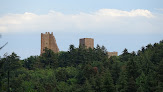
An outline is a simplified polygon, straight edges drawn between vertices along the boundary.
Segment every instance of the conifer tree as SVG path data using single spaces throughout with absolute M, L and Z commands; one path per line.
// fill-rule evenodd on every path
M 163 90 L 163 60 L 162 60 L 159 65 L 158 68 L 157 72 L 158 76 L 157 75 L 158 79 L 158 83 L 157 92 L 159 92 Z
M 131 76 L 128 80 L 127 91 L 125 92 L 136 92 L 137 90 L 136 84 L 134 78 L 132 77 Z
M 130 59 L 130 62 L 129 60 L 126 67 L 127 73 L 128 83 L 127 88 L 127 92 L 136 92 L 137 87 L 136 86 L 136 82 L 135 81 L 139 74 L 138 72 L 138 68 L 137 63 L 132 59 L 134 58 Z
M 147 82 L 147 79 L 144 73 L 142 72 L 140 76 L 136 79 L 136 83 L 138 87 L 137 92 L 147 92 L 146 86 Z
M 93 90 L 90 83 L 89 82 L 87 78 L 83 86 L 81 91 L 84 92 L 92 92 Z
M 121 92 L 126 92 L 127 88 L 127 82 L 128 84 L 127 78 L 127 74 L 125 70 L 122 70 L 120 74 L 119 78 L 116 85 L 116 91 Z
M 112 77 L 109 70 L 106 70 L 104 77 L 104 92 L 114 92 L 115 91 L 115 87 L 114 86 Z

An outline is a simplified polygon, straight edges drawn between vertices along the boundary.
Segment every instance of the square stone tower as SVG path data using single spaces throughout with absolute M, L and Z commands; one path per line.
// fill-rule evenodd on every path
M 50 49 L 54 52 L 56 53 L 59 52 L 59 49 L 57 45 L 55 37 L 53 35 L 53 31 L 50 35 L 49 31 L 48 33 L 46 32 L 45 34 L 41 33 L 41 54 L 45 52 L 43 51 L 45 48 L 46 46 L 49 50 Z
M 94 48 L 94 39 L 92 38 L 84 38 L 80 39 L 79 43 L 80 41 L 79 45 L 81 46 L 85 46 L 87 48 Z

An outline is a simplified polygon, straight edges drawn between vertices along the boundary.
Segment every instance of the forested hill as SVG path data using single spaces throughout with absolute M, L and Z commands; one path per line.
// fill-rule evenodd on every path
M 10 55 L 0 59 L 0 92 L 6 92 L 9 90 L 12 92 L 162 92 L 163 88 L 163 40 L 158 43 L 153 44 L 149 44 L 145 47 L 138 51 L 129 53 L 126 48 L 120 56 L 115 56 L 108 59 L 107 52 L 104 46 L 101 47 L 97 45 L 97 47 L 93 49 L 89 48 L 89 50 L 81 47 L 77 48 L 70 44 L 69 51 L 65 52 L 54 53 L 50 50 L 46 48 L 45 53 L 40 56 L 32 56 L 24 60 L 20 60 L 17 54 L 13 53 Z

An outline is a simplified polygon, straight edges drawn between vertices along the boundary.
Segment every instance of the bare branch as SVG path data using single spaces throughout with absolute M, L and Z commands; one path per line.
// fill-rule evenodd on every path
M 0 46 L 0 50 L 8 44 L 8 41 L 6 44 L 1 47 Z

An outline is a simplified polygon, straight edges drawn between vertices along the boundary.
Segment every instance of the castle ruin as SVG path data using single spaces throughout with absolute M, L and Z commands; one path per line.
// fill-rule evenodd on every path
M 110 58 L 112 56 L 118 56 L 118 52 L 108 52 L 107 55 L 108 53 L 108 58 Z
M 94 39 L 90 38 L 83 38 L 79 40 L 79 46 L 83 46 L 87 48 L 94 48 Z
M 51 34 L 48 32 L 44 33 L 46 34 L 41 33 L 41 54 L 44 53 L 44 50 L 46 46 L 47 48 L 52 50 L 52 51 L 56 53 L 59 52 L 59 49 L 57 45 L 55 37 L 53 35 L 53 31 Z
M 79 45 L 82 46 L 86 47 L 87 48 L 92 48 L 93 50 L 94 46 L 94 39 L 92 38 L 83 38 L 79 40 Z M 108 53 L 108 58 L 110 58 L 112 56 L 118 56 L 118 52 L 108 52 L 107 55 Z
M 44 50 L 47 46 L 47 48 L 52 50 L 53 52 L 58 53 L 59 51 L 59 49 L 57 45 L 55 37 L 53 35 L 53 31 L 51 34 L 48 32 L 44 33 L 46 34 L 41 33 L 41 54 L 44 53 Z M 94 46 L 94 39 L 92 38 L 83 38 L 79 39 L 79 46 L 83 46 L 87 48 L 88 50 L 88 48 L 92 48 L 93 50 Z M 118 52 L 108 52 L 108 58 L 110 58 L 112 56 L 118 56 Z

